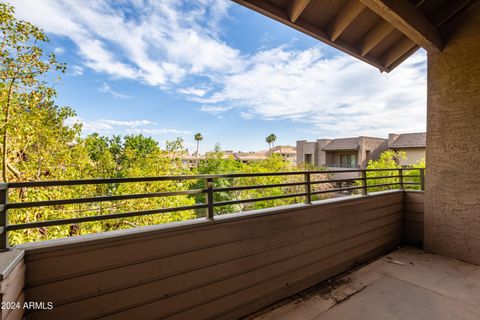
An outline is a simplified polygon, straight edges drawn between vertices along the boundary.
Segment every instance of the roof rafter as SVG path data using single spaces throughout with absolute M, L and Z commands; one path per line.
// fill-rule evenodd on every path
M 287 12 L 291 22 L 295 22 L 301 14 L 310 1 L 311 0 L 291 0 L 291 4 L 288 8 L 288 12 Z
M 405 54 L 414 48 L 418 48 L 418 46 L 410 39 L 406 37 L 403 37 L 393 45 L 382 57 L 382 61 L 385 67 L 388 68 L 394 63 L 398 60 L 402 58 Z
M 386 20 L 382 20 L 377 24 L 369 31 L 365 35 L 361 40 L 359 44 L 359 50 L 361 55 L 364 56 L 369 53 L 372 49 L 394 30 L 393 26 L 385 21 Z
M 291 22 L 286 10 L 274 4 L 267 0 L 233 0 L 233 1 L 273 19 L 283 23 L 291 27 L 317 39 L 331 46 L 349 54 L 359 59 L 376 67 L 381 71 L 390 71 L 383 66 L 377 58 L 368 55 L 362 56 L 359 53 L 357 48 L 352 45 L 347 43 L 341 39 L 337 39 L 334 43 L 330 38 L 325 31 L 299 18 L 295 23 Z
M 339 37 L 340 37 L 343 32 L 353 21 L 365 8 L 363 4 L 356 0 L 349 0 L 345 6 L 344 6 L 331 25 L 329 30 L 330 38 L 333 42 Z
M 362 3 L 403 33 L 418 45 L 430 52 L 437 52 L 442 50 L 442 43 L 440 35 L 437 29 L 429 22 L 425 16 L 421 13 L 407 0 L 360 0 Z

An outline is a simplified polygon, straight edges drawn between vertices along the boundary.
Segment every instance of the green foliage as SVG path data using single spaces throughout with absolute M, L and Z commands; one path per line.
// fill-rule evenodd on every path
M 422 172 L 421 172 L 420 168 L 425 168 L 425 159 L 421 159 L 413 165 L 410 167 L 413 169 L 419 169 L 417 170 L 412 170 L 404 171 L 404 183 L 415 183 L 418 185 L 410 185 L 406 184 L 404 188 L 415 190 L 421 190 L 421 178 L 420 176 Z
M 0 9 L 0 100 L 2 107 L 0 119 L 0 130 L 2 149 L 2 179 L 6 183 L 11 175 L 18 176 L 18 169 L 14 167 L 9 158 L 10 154 L 21 152 L 21 150 L 10 151 L 10 138 L 16 135 L 20 124 L 25 118 L 25 113 L 37 113 L 54 112 L 55 108 L 50 101 L 56 94 L 56 90 L 46 81 L 49 71 L 65 72 L 65 64 L 59 63 L 54 54 L 45 54 L 40 45 L 49 40 L 40 29 L 28 22 L 17 20 L 14 15 L 14 8 L 6 3 L 0 3 Z M 66 114 L 71 113 L 71 110 L 61 109 L 59 113 Z
M 401 188 L 399 174 L 399 170 L 383 170 L 379 171 L 368 171 L 366 175 L 368 179 L 367 182 L 367 192 L 374 192 L 386 190 L 398 189 Z M 370 160 L 366 169 L 386 169 L 395 168 L 399 169 L 402 168 L 399 164 L 400 160 L 406 159 L 406 153 L 402 151 L 387 150 L 381 154 L 378 160 Z M 404 170 L 403 175 L 404 187 L 410 189 L 415 189 L 419 190 L 421 186 L 413 185 L 408 185 L 409 182 L 420 183 L 420 170 Z M 425 161 L 423 160 L 414 165 L 413 168 L 425 168 Z M 380 184 L 392 184 L 394 185 L 377 187 L 373 186 Z M 362 185 L 361 181 L 357 181 L 356 183 L 357 187 Z
M 199 174 L 216 174 L 243 173 L 252 174 L 278 172 L 289 172 L 298 171 L 300 169 L 293 165 L 287 161 L 280 155 L 273 154 L 264 160 L 247 163 L 243 163 L 230 156 L 225 155 L 218 147 L 216 152 L 209 153 L 205 160 L 201 161 L 197 170 Z M 214 195 L 214 202 L 242 200 L 259 198 L 280 196 L 305 192 L 305 185 L 296 186 L 274 187 L 253 189 L 234 191 L 216 192 Z M 293 183 L 303 182 L 305 178 L 303 174 L 295 174 L 293 175 L 284 175 L 262 176 L 228 178 L 214 179 L 214 188 L 223 188 L 238 187 Z M 292 204 L 297 203 L 301 203 L 305 201 L 305 196 L 297 197 L 266 200 L 221 206 L 215 208 L 215 214 L 221 214 L 245 211 Z M 332 188 L 331 184 L 317 184 L 312 187 L 313 192 Z M 329 177 L 324 174 L 316 174 L 312 176 L 312 180 L 325 180 Z M 198 181 L 195 188 L 205 188 L 205 181 Z M 196 201 L 202 203 L 205 201 L 204 196 L 197 196 Z M 302 170 L 320 170 L 312 166 L 308 168 L 300 168 Z M 322 199 L 326 196 L 316 196 L 315 199 Z

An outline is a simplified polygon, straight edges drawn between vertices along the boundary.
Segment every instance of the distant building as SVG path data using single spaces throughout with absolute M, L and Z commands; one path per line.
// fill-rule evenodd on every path
M 182 156 L 181 157 L 182 166 L 187 169 L 190 169 L 198 167 L 199 162 L 204 159 L 206 158 L 203 156 L 189 155 L 187 154 Z
M 297 164 L 305 163 L 309 163 L 319 167 L 350 168 L 366 168 L 369 160 L 376 160 L 382 152 L 388 149 L 388 139 L 369 137 L 360 136 L 360 137 L 333 139 L 319 139 L 315 142 L 297 141 L 296 154 L 296 160 Z
M 259 161 L 267 159 L 267 151 L 259 151 L 257 152 L 238 152 L 233 154 L 236 160 L 240 161 L 244 163 Z
M 405 134 L 389 134 L 388 144 L 388 148 L 395 151 L 402 151 L 406 153 L 406 159 L 399 159 L 399 165 L 405 166 L 412 165 L 425 158 L 426 154 L 426 133 L 407 133 Z
M 296 163 L 296 147 L 290 146 L 276 146 L 267 151 L 267 156 L 274 154 L 279 154 L 286 160 L 294 164 Z

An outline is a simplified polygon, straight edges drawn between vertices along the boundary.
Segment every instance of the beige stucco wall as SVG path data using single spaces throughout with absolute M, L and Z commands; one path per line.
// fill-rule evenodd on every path
M 308 142 L 303 140 L 301 141 L 297 141 L 296 146 L 296 161 L 297 165 L 304 163 L 305 158 L 305 154 L 312 154 L 312 163 L 316 163 L 316 143 L 314 142 Z
M 388 149 L 388 139 L 382 139 L 366 137 L 360 137 L 360 145 L 358 153 L 358 163 L 359 167 L 363 169 L 367 167 L 368 163 L 367 159 L 366 152 L 368 149 L 370 152 L 370 157 L 368 160 L 377 160 L 382 152 Z
M 469 14 L 461 18 L 459 22 L 448 30 L 449 38 L 442 53 L 428 55 L 428 70 L 427 155 L 425 214 L 425 248 L 434 252 L 451 256 L 480 265 L 480 39 L 480 6 L 476 6 Z
M 401 151 L 405 152 L 406 156 L 406 159 L 401 159 L 400 161 L 400 165 L 413 165 L 426 158 L 426 149 L 424 148 L 409 148 L 405 149 L 397 149 L 397 151 Z

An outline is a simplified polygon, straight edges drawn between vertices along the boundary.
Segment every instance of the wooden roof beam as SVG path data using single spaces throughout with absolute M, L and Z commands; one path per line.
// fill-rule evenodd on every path
M 403 33 L 418 45 L 424 48 L 429 52 L 437 52 L 442 50 L 442 43 L 440 35 L 437 29 L 427 20 L 425 16 L 418 11 L 408 0 L 360 0 L 362 3 Z
M 397 60 L 402 58 L 406 53 L 414 49 L 413 48 L 418 47 L 412 40 L 406 37 L 403 37 L 383 55 L 380 60 L 386 68 L 390 68 Z
M 344 31 L 365 8 L 363 4 L 356 0 L 349 0 L 339 13 L 334 20 L 329 28 L 329 32 L 331 41 L 334 41 L 341 36 Z
M 311 0 L 290 0 L 290 4 L 288 8 L 287 9 L 287 13 L 291 22 L 296 22 L 296 21 L 306 7 L 310 1 Z
M 393 26 L 382 19 L 382 20 L 377 24 L 369 31 L 365 35 L 360 41 L 359 46 L 358 44 L 359 50 L 361 55 L 364 56 L 369 53 L 372 49 L 394 30 Z

